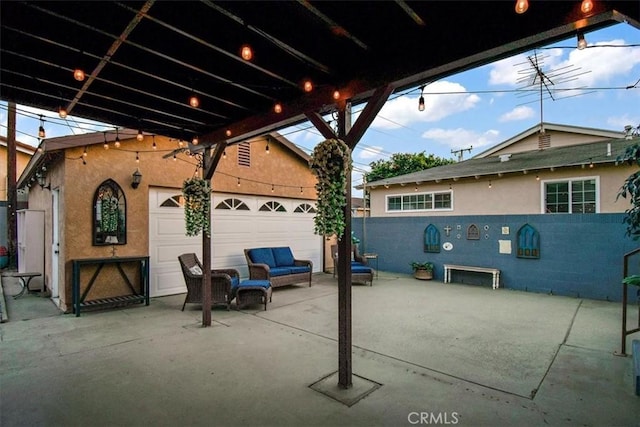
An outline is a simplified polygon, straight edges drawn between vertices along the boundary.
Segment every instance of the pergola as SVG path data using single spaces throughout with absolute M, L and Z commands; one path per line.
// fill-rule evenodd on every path
M 304 121 L 310 121 L 325 138 L 341 138 L 353 149 L 392 93 L 422 86 L 449 75 L 554 42 L 624 21 L 640 29 L 640 8 L 637 1 L 517 1 L 528 5 L 525 13 L 516 13 L 516 1 L 307 1 L 144 1 L 3 1 L 0 5 L 0 99 L 52 111 L 63 109 L 74 116 L 190 141 L 197 135 L 204 153 L 205 177 L 210 180 L 225 146 Z M 349 270 L 350 238 L 341 238 L 339 245 L 339 386 L 351 387 L 351 280 Z M 365 103 L 365 107 L 355 124 L 350 122 L 350 106 Z M 347 187 L 346 236 L 351 235 L 350 183 Z M 203 265 L 210 270 L 210 243 L 203 237 Z M 205 296 L 203 325 L 211 325 L 210 296 Z M 330 112 L 338 115 L 337 133 L 322 117 Z M 15 206 L 15 177 L 10 177 L 9 205 Z M 84 79 L 74 79 L 76 69 L 84 71 Z M 16 139 L 9 128 L 9 144 Z

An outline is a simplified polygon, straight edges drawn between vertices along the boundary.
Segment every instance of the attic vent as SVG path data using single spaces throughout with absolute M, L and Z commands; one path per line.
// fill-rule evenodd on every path
M 499 156 L 501 162 L 505 162 L 510 160 L 511 154 L 503 154 Z
M 238 166 L 245 166 L 250 167 L 251 161 L 251 154 L 250 145 L 247 141 L 239 144 L 238 149 Z
M 544 133 L 546 134 L 540 134 L 538 140 L 538 148 L 541 150 L 545 149 L 550 147 L 550 136 L 552 135 Z

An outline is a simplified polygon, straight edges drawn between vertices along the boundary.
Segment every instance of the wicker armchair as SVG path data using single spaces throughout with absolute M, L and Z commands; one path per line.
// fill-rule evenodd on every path
M 363 283 L 372 286 L 373 282 L 373 269 L 367 265 L 367 259 L 360 255 L 356 246 L 352 246 L 353 259 L 351 262 L 351 277 L 352 283 Z M 334 262 L 334 268 L 333 275 L 336 276 L 338 268 L 338 245 L 332 245 L 331 248 L 332 257 Z
M 203 271 L 202 266 L 195 253 L 186 253 L 178 257 L 187 289 L 187 294 L 182 309 L 184 311 L 186 303 L 197 303 L 202 304 L 202 283 L 203 277 L 202 273 L 197 273 Z M 239 283 L 239 274 L 237 270 L 233 269 L 217 269 L 211 271 L 212 305 L 226 305 L 228 311 L 233 297 L 231 290 L 233 285 Z

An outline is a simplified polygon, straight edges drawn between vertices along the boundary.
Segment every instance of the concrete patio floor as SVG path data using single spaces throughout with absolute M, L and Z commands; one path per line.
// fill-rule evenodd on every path
M 50 300 L 30 294 L 16 300 L 10 297 L 15 287 L 6 276 L 2 278 L 9 321 L 0 325 L 0 426 L 199 426 L 310 426 L 495 425 L 640 426 L 640 398 L 634 395 L 631 358 L 613 355 L 619 348 L 621 304 L 430 281 L 418 281 L 411 277 L 381 272 L 373 286 L 353 286 L 353 374 L 382 385 L 350 407 L 308 387 L 337 370 L 337 280 L 326 274 L 315 274 L 312 288 L 302 285 L 276 289 L 266 312 L 259 309 L 213 309 L 213 327 L 202 328 L 200 306 L 190 305 L 181 313 L 183 295 L 151 299 L 151 305 L 82 313 L 82 317 L 58 314 Z

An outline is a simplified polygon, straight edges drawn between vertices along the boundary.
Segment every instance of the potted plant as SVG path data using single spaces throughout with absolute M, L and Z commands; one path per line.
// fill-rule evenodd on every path
M 414 272 L 414 278 L 422 280 L 430 280 L 433 278 L 433 274 L 434 264 L 431 262 L 425 261 L 427 262 L 418 262 L 414 261 L 410 263 L 410 264 Z

